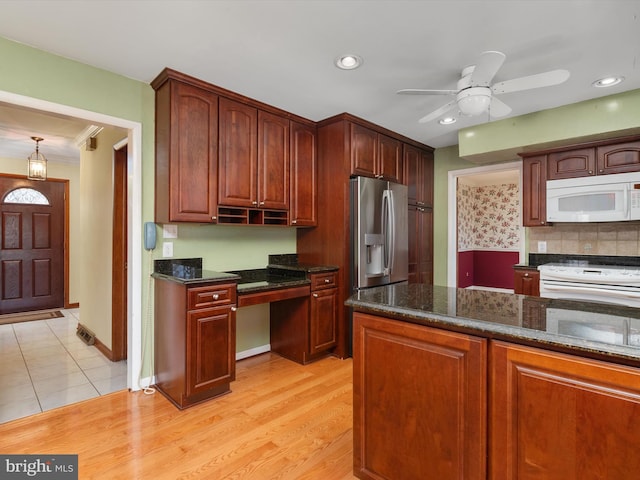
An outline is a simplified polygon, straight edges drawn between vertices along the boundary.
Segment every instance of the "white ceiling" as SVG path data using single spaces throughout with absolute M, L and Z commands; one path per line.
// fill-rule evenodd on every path
M 640 88 L 640 0 L 391 0 L 387 1 L 241 0 L 0 0 L 0 36 L 148 83 L 166 66 L 315 121 L 346 111 L 435 148 L 457 144 L 457 129 L 490 120 L 485 116 L 462 118 L 454 125 L 418 124 L 418 119 L 451 100 L 445 96 L 401 96 L 394 93 L 401 88 L 454 89 L 463 66 L 473 63 L 481 52 L 495 49 L 506 54 L 506 60 L 493 81 L 501 81 L 556 69 L 567 69 L 572 74 L 567 82 L 558 86 L 501 95 L 500 99 L 511 107 L 514 116 Z M 40 150 L 44 153 L 55 144 L 54 137 L 73 139 L 86 125 L 69 123 L 55 117 L 31 117 L 0 107 L 0 157 L 3 145 L 17 148 L 17 136 L 24 136 L 23 157 L 33 150 L 32 134 L 45 137 Z M 342 72 L 334 66 L 334 58 L 345 53 L 356 53 L 365 59 L 362 68 Z M 625 82 L 609 89 L 592 88 L 592 81 L 610 74 L 626 76 Z

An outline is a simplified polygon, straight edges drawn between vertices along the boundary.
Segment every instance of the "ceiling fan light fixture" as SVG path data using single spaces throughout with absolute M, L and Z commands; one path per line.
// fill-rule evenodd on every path
M 469 116 L 473 116 L 480 115 L 488 109 L 491 99 L 491 90 L 487 87 L 472 87 L 461 91 L 457 96 L 457 104 L 462 114 Z
M 597 80 L 592 83 L 593 86 L 597 88 L 602 88 L 611 87 L 620 83 L 624 80 L 624 76 L 607 76 L 609 77 L 604 77 Z
M 45 157 L 39 151 L 39 142 L 44 140 L 43 138 L 34 136 L 30 138 L 35 141 L 36 145 L 35 152 L 30 155 L 27 160 L 28 162 L 28 176 L 27 176 L 29 180 L 39 180 L 43 181 L 47 179 L 47 161 Z
M 455 117 L 446 117 L 439 120 L 439 124 L 444 125 L 449 125 L 454 123 L 457 121 Z
M 345 70 L 352 70 L 357 68 L 362 65 L 363 61 L 361 57 L 357 55 L 351 54 L 348 54 L 339 56 L 335 60 L 335 65 L 339 68 Z

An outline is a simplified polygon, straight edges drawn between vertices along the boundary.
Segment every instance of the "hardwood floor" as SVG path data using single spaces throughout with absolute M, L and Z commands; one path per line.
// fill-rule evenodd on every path
M 308 365 L 302 366 L 273 354 L 269 353 L 237 362 L 236 381 L 232 383 L 232 393 L 181 412 L 159 393 L 151 395 L 122 391 L 0 425 L 1 451 L 5 454 L 79 454 L 79 478 L 113 479 L 154 478 L 171 479 L 194 478 L 231 479 L 303 479 L 334 480 L 353 479 L 352 420 L 352 361 L 330 357 Z

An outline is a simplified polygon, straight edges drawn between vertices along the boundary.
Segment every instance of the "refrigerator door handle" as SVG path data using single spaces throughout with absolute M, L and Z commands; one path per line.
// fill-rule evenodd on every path
M 388 276 L 393 269 L 395 244 L 395 227 L 394 202 L 392 190 L 387 189 L 383 191 L 382 206 L 382 226 L 384 238 L 384 274 Z

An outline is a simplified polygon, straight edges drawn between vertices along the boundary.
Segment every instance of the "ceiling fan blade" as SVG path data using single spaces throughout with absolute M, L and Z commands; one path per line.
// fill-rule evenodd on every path
M 401 89 L 396 92 L 397 94 L 412 95 L 445 95 L 456 94 L 458 90 L 448 90 L 426 89 Z
M 507 115 L 513 110 L 509 106 L 494 96 L 492 96 L 489 111 L 491 117 L 502 117 Z
M 496 51 L 486 51 L 481 54 L 471 75 L 470 85 L 475 86 L 489 86 L 493 78 L 502 65 L 506 57 L 503 53 Z
M 419 120 L 419 123 L 426 123 L 434 119 L 447 112 L 457 104 L 457 102 L 455 99 L 450 102 L 446 104 L 425 116 Z
M 563 83 L 569 78 L 570 72 L 566 70 L 560 69 L 529 76 L 514 79 L 494 84 L 492 88 L 493 93 L 500 94 L 551 86 Z

